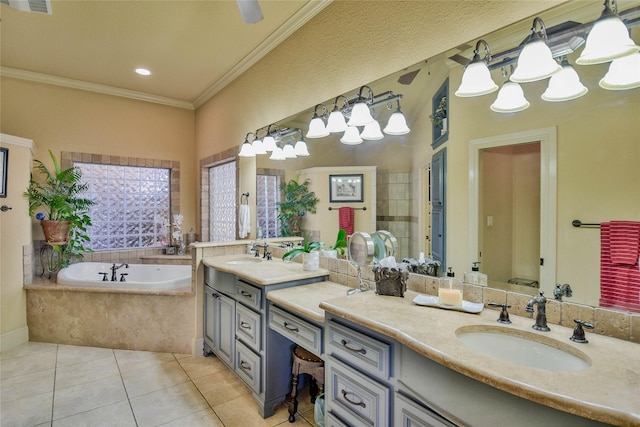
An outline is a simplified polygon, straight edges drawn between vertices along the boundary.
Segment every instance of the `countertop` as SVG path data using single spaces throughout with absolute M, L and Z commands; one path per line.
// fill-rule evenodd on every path
M 532 329 L 534 319 L 511 315 L 512 325 L 502 325 L 496 322 L 499 312 L 485 308 L 480 314 L 472 314 L 415 305 L 412 301 L 419 293 L 407 291 L 404 298 L 376 295 L 373 291 L 335 298 L 328 298 L 319 304 L 321 309 L 392 338 L 428 358 L 465 375 L 497 388 L 541 404 L 603 422 L 618 425 L 640 425 L 640 344 L 586 332 L 589 343 L 581 344 L 569 341 L 573 329 L 551 324 L 551 332 L 539 332 Z M 456 337 L 456 330 L 464 326 L 471 326 L 479 329 L 500 327 L 533 333 L 551 341 L 556 340 L 576 353 L 586 355 L 592 366 L 586 370 L 559 372 L 527 367 L 499 360 L 473 352 Z
M 304 271 L 301 263 L 293 262 L 285 262 L 280 259 L 275 258 L 268 261 L 262 258 L 254 258 L 262 261 L 260 262 L 251 262 L 244 264 L 231 264 L 227 261 L 244 260 L 251 260 L 255 259 L 248 255 L 223 255 L 203 258 L 204 265 L 211 267 L 219 271 L 230 273 L 246 279 L 255 284 L 265 286 L 275 284 L 320 277 L 329 276 L 329 271 L 321 268 L 315 271 Z
M 350 288 L 330 281 L 323 281 L 310 284 L 304 285 L 272 291 L 267 294 L 267 299 L 293 312 L 318 323 L 324 323 L 325 311 L 320 307 L 320 302 L 344 296 Z

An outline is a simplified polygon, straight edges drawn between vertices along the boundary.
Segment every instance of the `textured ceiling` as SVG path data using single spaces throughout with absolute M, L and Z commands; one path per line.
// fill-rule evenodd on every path
M 203 1 L 178 0 L 162 1 L 111 1 L 89 0 L 77 1 L 51 0 L 52 15 L 18 11 L 3 4 L 1 8 L 1 64 L 5 75 L 17 70 L 137 92 L 196 105 L 203 102 L 280 42 L 329 3 L 325 1 L 293 0 L 260 0 L 264 20 L 256 24 L 245 24 L 234 0 Z M 136 67 L 146 67 L 154 73 L 148 77 L 141 77 L 134 73 Z

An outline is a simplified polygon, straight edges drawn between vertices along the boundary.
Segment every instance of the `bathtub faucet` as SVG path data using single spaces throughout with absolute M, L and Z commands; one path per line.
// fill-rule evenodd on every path
M 127 263 L 123 263 L 118 266 L 114 263 L 111 268 L 111 272 L 112 272 L 111 276 L 111 280 L 112 282 L 116 282 L 117 280 L 117 276 L 116 271 L 122 267 L 129 268 L 129 266 Z

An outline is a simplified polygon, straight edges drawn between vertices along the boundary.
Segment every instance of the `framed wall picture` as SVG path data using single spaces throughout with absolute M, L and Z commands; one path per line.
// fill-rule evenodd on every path
M 8 158 L 8 153 L 9 153 L 7 148 L 0 148 L 0 198 L 7 198 L 7 180 Z
M 449 80 L 447 78 L 432 98 L 432 113 L 429 118 L 430 118 L 432 125 L 432 148 L 436 148 L 447 140 L 450 122 L 448 103 L 448 92 Z
M 329 175 L 330 193 L 330 203 L 343 202 L 363 202 L 363 174 L 348 174 L 344 175 Z

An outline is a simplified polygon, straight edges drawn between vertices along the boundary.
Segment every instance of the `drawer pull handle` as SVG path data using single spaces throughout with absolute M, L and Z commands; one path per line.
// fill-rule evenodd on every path
M 250 324 L 243 321 L 241 321 L 241 328 L 245 329 L 249 329 L 249 330 L 251 329 L 251 325 Z
M 347 342 L 343 339 L 341 342 L 342 346 L 346 348 L 348 350 L 355 353 L 359 353 L 363 355 L 367 354 L 366 353 L 366 349 L 362 348 L 357 349 L 349 346 Z
M 240 361 L 240 367 L 245 370 L 250 371 L 251 371 L 251 365 L 247 363 L 244 361 Z
M 299 329 L 296 327 L 291 327 L 289 323 L 285 322 L 284 323 L 284 327 L 290 331 L 297 332 L 299 332 Z
M 344 399 L 349 403 L 355 406 L 361 406 L 362 408 L 366 408 L 366 404 L 362 401 L 358 402 L 356 402 L 352 400 L 347 397 L 348 392 L 347 391 L 343 389 L 341 392 Z
M 252 294 L 248 292 L 241 290 L 240 295 L 242 296 L 250 299 L 252 296 Z

